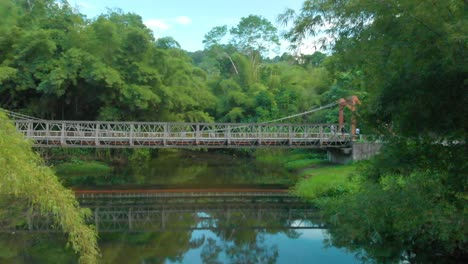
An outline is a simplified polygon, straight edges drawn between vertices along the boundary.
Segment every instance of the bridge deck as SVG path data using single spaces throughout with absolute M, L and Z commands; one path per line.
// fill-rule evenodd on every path
M 333 148 L 348 147 L 351 143 L 351 136 L 346 133 L 336 133 L 333 128 L 337 124 L 263 124 L 231 123 L 154 123 L 132 122 L 97 122 L 75 121 L 57 121 L 15 120 L 17 130 L 21 132 L 27 137 L 34 140 L 34 146 L 41 147 L 69 147 L 92 148 L 261 148 L 269 148 L 273 147 L 284 148 Z

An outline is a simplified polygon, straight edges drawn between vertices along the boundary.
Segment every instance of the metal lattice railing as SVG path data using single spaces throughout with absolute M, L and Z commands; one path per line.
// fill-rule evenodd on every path
M 335 133 L 337 124 L 275 124 L 221 123 L 176 123 L 146 122 L 108 122 L 86 121 L 56 121 L 23 119 L 15 121 L 17 130 L 34 141 L 34 146 L 41 147 L 79 147 L 102 148 L 248 148 L 271 147 L 296 148 L 319 148 L 348 147 L 351 142 L 351 135 L 347 133 Z

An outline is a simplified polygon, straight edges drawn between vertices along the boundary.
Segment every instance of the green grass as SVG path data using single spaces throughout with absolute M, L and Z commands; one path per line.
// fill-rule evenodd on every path
M 326 166 L 315 168 L 310 168 L 305 170 L 300 174 L 301 178 L 294 188 L 293 192 L 297 195 L 305 198 L 312 199 L 319 198 L 325 196 L 335 195 L 342 192 L 351 190 L 354 186 L 353 182 L 349 180 L 349 175 L 354 172 L 357 166 L 354 164 L 349 165 L 344 165 Z
M 101 162 L 95 161 L 74 161 L 72 162 L 67 162 L 56 165 L 55 168 L 56 173 L 60 176 L 87 176 L 100 177 L 104 177 L 110 174 L 112 170 L 112 168 L 106 164 Z
M 304 158 L 306 159 L 301 159 L 289 161 L 285 163 L 285 168 L 290 171 L 295 171 L 299 170 L 313 166 L 316 166 L 321 164 L 326 163 L 326 161 L 322 159 L 316 158 Z
M 274 164 L 279 165 L 285 168 L 290 171 L 299 171 L 308 168 L 317 166 L 326 163 L 325 155 L 320 153 L 306 152 L 302 150 L 290 151 L 277 150 L 273 150 L 265 151 L 257 150 L 255 157 L 257 161 L 262 163 L 269 164 Z

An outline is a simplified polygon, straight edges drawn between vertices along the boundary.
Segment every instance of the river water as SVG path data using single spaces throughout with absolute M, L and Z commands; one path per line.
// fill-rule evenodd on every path
M 169 153 L 141 164 L 115 170 L 111 176 L 97 177 L 83 175 L 74 180 L 82 185 L 75 187 L 81 206 L 92 209 L 93 215 L 89 222 L 96 226 L 99 232 L 99 246 L 102 253 L 101 263 L 297 263 L 358 263 L 354 256 L 342 250 L 326 245 L 327 231 L 316 208 L 287 192 L 285 188 L 295 180 L 294 176 L 278 167 L 257 163 L 253 160 L 229 155 L 207 153 L 194 156 L 190 153 L 179 154 Z M 56 230 L 44 216 L 32 216 L 21 228 L 0 234 L 0 263 L 76 263 L 76 255 L 66 246 L 66 237 Z

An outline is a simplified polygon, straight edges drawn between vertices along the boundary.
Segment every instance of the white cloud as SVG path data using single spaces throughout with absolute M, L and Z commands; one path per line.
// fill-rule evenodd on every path
M 145 21 L 144 20 L 144 24 L 150 28 L 154 30 L 156 29 L 161 30 L 163 31 L 168 29 L 171 27 L 168 23 L 163 20 L 159 19 L 150 19 Z
M 185 16 L 179 16 L 175 18 L 175 21 L 179 24 L 183 25 L 187 25 L 192 23 L 192 21 L 189 17 Z
M 177 24 L 182 25 L 188 25 L 192 23 L 192 21 L 189 17 L 185 16 L 176 16 L 178 17 L 167 18 L 155 19 L 151 19 L 144 21 L 144 24 L 154 31 L 163 31 L 167 30 L 171 28 L 175 25 Z
M 93 5 L 83 1 L 77 1 L 79 2 L 75 2 L 75 5 L 80 8 L 91 9 L 95 9 L 97 8 Z

